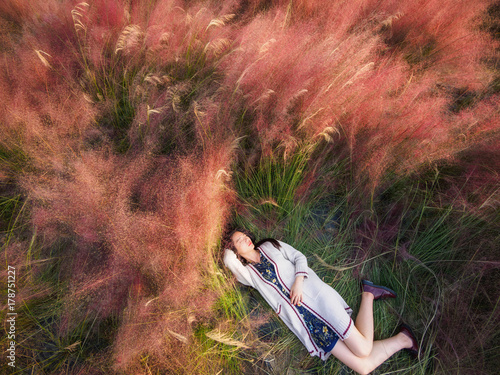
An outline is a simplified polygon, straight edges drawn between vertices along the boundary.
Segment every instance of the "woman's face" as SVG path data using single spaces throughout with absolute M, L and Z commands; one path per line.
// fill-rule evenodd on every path
M 248 252 L 254 249 L 254 245 L 251 239 L 245 234 L 237 231 L 231 237 L 231 239 L 233 243 L 236 250 L 236 253 L 242 256 Z

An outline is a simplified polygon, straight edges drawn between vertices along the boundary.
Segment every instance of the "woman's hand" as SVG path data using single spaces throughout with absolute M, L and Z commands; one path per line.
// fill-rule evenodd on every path
M 300 304 L 302 301 L 302 288 L 303 284 L 304 276 L 297 276 L 294 283 L 291 288 L 290 295 L 290 297 L 292 304 L 300 306 Z

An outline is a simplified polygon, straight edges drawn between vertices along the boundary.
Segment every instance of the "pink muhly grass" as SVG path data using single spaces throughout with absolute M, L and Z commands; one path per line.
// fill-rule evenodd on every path
M 8 67 L 2 65 L 2 71 L 10 73 L 1 77 L 5 98 L 5 104 L 0 114 L 3 125 L 3 129 L 0 139 L 1 144 L 16 153 L 24 155 L 25 161 L 23 168 L 31 168 L 31 171 L 38 170 L 47 177 L 47 173 L 65 173 L 66 163 L 78 153 L 81 146 L 81 136 L 89 130 L 95 111 L 87 100 L 83 92 L 70 86 L 54 71 L 53 60 L 48 54 L 37 53 L 33 50 L 19 47 L 17 56 L 7 57 L 3 60 Z M 46 64 L 41 60 L 46 57 Z M 19 69 L 12 69 L 15 65 Z
M 471 206 L 498 207 L 497 190 L 480 188 L 495 179 L 497 147 L 492 141 L 498 128 L 498 97 L 478 97 L 477 103 L 453 113 L 450 109 L 452 88 L 480 91 L 492 77 L 479 60 L 495 44 L 473 29 L 473 21 L 488 2 L 476 1 L 477 9 L 429 0 L 410 2 L 349 1 L 330 3 L 323 1 L 258 1 L 217 4 L 175 1 L 121 3 L 101 0 L 79 9 L 77 4 L 7 2 L 14 7 L 0 6 L 9 23 L 23 25 L 21 33 L 7 45 L 16 54 L 1 59 L 0 89 L 0 120 L 4 126 L 0 139 L 3 148 L 23 153 L 28 161 L 17 177 L 31 207 L 31 221 L 47 248 L 66 241 L 69 245 L 60 251 L 69 259 L 61 267 L 61 277 L 69 282 L 60 331 L 70 331 L 82 313 L 95 312 L 101 318 L 123 314 L 113 348 L 117 371 L 141 371 L 140 359 L 151 353 L 151 360 L 172 371 L 189 371 L 194 322 L 210 313 L 216 294 L 207 288 L 207 277 L 213 272 L 215 248 L 235 198 L 229 187 L 235 134 L 246 136 L 253 145 L 241 152 L 250 159 L 283 151 L 288 154 L 302 146 L 323 142 L 324 154 L 314 156 L 326 164 L 346 160 L 356 182 L 373 191 L 389 173 L 408 174 L 429 163 L 441 160 L 466 160 L 462 178 L 470 182 L 466 187 L 454 186 L 447 192 Z M 394 207 L 385 221 L 378 223 L 366 216 L 356 237 L 368 249 L 382 250 L 398 236 L 397 218 L 403 208 Z M 122 133 L 131 147 L 124 155 L 112 152 L 110 131 L 96 122 L 100 115 L 106 120 L 121 99 L 128 100 L 135 114 Z M 300 194 L 312 186 L 320 167 L 307 175 Z M 93 137 L 101 141 L 92 146 Z
M 90 3 L 90 6 L 81 8 L 81 12 L 78 8 L 75 8 L 81 16 L 77 19 L 82 25 L 81 27 L 75 26 L 81 45 L 83 57 L 89 59 L 84 62 L 89 65 L 85 68 L 95 71 L 96 79 L 105 81 L 116 79 L 118 84 L 123 77 L 117 76 L 120 72 L 122 66 L 131 65 L 130 60 L 137 62 L 129 58 L 124 61 L 116 56 L 117 44 L 119 40 L 119 36 L 124 30 L 128 22 L 126 10 L 121 2 L 112 0 L 100 0 Z M 133 39 L 128 45 L 127 52 L 133 48 L 134 55 L 141 51 L 141 37 L 135 33 L 131 33 L 128 40 Z
M 128 372 L 141 370 L 141 357 L 147 353 L 154 365 L 170 371 L 183 371 L 189 364 L 190 349 L 188 345 L 191 332 L 185 329 L 189 327 L 190 316 L 187 312 L 163 309 L 154 301 L 151 302 L 138 296 L 131 296 L 116 337 L 113 353 L 115 370 Z
M 41 220 L 40 225 L 45 225 L 50 227 L 54 225 L 66 228 L 66 235 L 75 235 L 85 242 L 93 243 L 102 241 L 105 227 L 108 219 L 107 212 L 109 208 L 108 202 L 111 194 L 107 185 L 114 166 L 111 161 L 96 155 L 86 155 L 81 160 L 77 160 L 71 164 L 72 169 L 65 168 L 60 175 L 50 176 L 26 176 L 24 186 L 29 191 L 34 202 L 38 202 L 42 214 L 38 215 L 37 206 L 34 207 L 34 218 Z M 51 216 L 48 210 L 49 206 L 52 211 Z
M 257 17 L 235 34 L 240 47 L 223 63 L 226 73 L 226 85 L 236 93 L 240 93 L 253 119 L 254 127 L 264 153 L 273 149 L 279 143 L 295 145 L 302 139 L 312 140 L 322 134 L 331 134 L 334 148 L 350 160 L 357 176 L 367 186 L 375 186 L 388 169 L 401 172 L 411 171 L 422 163 L 449 157 L 465 146 L 453 140 L 457 122 L 447 112 L 451 102 L 446 92 L 439 92 L 439 85 L 447 83 L 449 69 L 443 64 L 430 64 L 427 70 L 415 71 L 400 54 L 388 55 L 380 52 L 387 48 L 376 27 L 353 16 L 352 25 L 357 25 L 356 32 L 331 28 L 331 34 L 317 34 L 308 17 L 284 27 L 286 15 L 277 11 Z M 481 65 L 477 55 L 466 52 L 467 57 L 474 58 L 474 77 L 469 72 L 463 77 L 453 75 L 456 84 L 475 88 L 474 82 L 484 85 L 491 77 Z M 446 20 L 447 30 L 454 27 L 473 28 L 470 24 L 462 26 L 451 18 Z M 369 3 L 351 10 L 354 14 L 369 7 Z M 462 38 L 467 46 L 478 45 L 469 38 Z M 469 35 L 487 40 L 477 32 L 470 31 Z M 424 18 L 423 22 L 429 27 L 434 20 Z M 462 12 L 460 17 L 471 17 Z M 369 14 L 377 15 L 374 8 Z
M 191 341 L 191 315 L 197 319 L 208 314 L 216 296 L 205 288 L 206 275 L 212 271 L 214 259 L 211 252 L 220 235 L 220 231 L 228 216 L 232 193 L 226 190 L 224 180 L 233 149 L 222 145 L 207 150 L 203 159 L 188 157 L 153 161 L 140 157 L 125 163 L 114 157 L 91 153 L 74 162 L 68 176 L 60 180 L 46 180 L 44 189 L 39 184 L 26 186 L 32 193 L 34 219 L 41 236 L 48 229 L 52 232 L 63 229 L 75 243 L 75 256 L 65 266 L 64 274 L 71 275 L 71 291 L 66 298 L 68 308 L 90 296 L 93 302 L 86 307 L 102 316 L 119 313 L 127 303 L 129 312 L 138 309 L 137 318 L 146 321 L 140 325 L 124 322 L 115 341 L 118 361 L 117 366 L 132 366 L 137 353 L 146 351 L 158 358 L 181 356 L 175 366 L 180 366 L 188 351 L 184 343 L 175 350 L 168 341 L 168 336 L 175 344 L 181 336 Z M 67 317 L 69 326 L 77 317 L 70 313 Z M 129 351 L 132 341 L 136 349 Z M 172 315 L 171 311 L 179 311 L 179 315 Z
M 0 13 L 3 19 L 5 19 L 20 25 L 24 24 L 29 25 L 36 24 L 40 14 L 46 14 L 55 9 L 58 8 L 58 2 L 53 0 L 43 1 L 37 1 L 37 0 L 28 2 L 20 0 L 5 0 L 0 5 Z
M 228 213 L 227 195 L 217 175 L 218 170 L 228 162 L 228 154 L 219 152 L 208 154 L 203 165 L 191 158 L 168 161 L 164 166 L 151 171 L 146 184 L 133 184 L 138 192 L 136 212 L 130 212 L 124 205 L 115 205 L 123 212 L 114 214 L 115 219 L 109 240 L 113 245 L 114 252 L 121 259 L 126 259 L 140 268 L 143 275 L 149 275 L 149 283 L 154 282 L 159 293 L 157 300 L 145 288 L 138 306 L 130 300 L 130 310 L 142 315 L 123 323 L 115 344 L 117 367 L 134 366 L 134 360 L 141 351 L 146 349 L 157 358 L 178 358 L 168 366 L 175 368 L 184 367 L 187 350 L 185 344 L 191 340 L 190 316 L 203 316 L 213 301 L 214 296 L 204 288 L 203 272 L 211 269 L 213 260 L 210 250 L 221 233 L 216 223 L 222 223 Z M 144 320 L 148 323 L 137 326 L 134 319 Z M 147 203 L 152 193 L 155 198 L 153 206 Z M 145 296 L 149 294 L 153 302 L 147 303 Z M 179 166 L 173 171 L 171 162 Z
M 339 65 L 335 56 L 327 55 L 342 46 L 339 40 L 332 36 L 325 41 L 318 35 L 308 33 L 309 25 L 304 24 L 299 27 L 282 30 L 280 23 L 283 19 L 282 14 L 275 17 L 257 17 L 241 31 L 240 48 L 224 63 L 227 83 L 237 93 L 241 92 L 252 116 L 255 116 L 255 128 L 264 148 L 272 147 L 274 142 L 299 135 L 297 130 L 309 128 L 303 123 L 318 123 L 317 118 L 312 118 L 323 110 L 320 106 L 311 107 L 309 112 L 306 107 L 318 93 L 317 82 L 331 71 L 330 67 Z M 312 131 L 308 136 L 315 136 Z M 324 125 L 318 133 L 327 126 Z M 342 71 L 340 66 L 338 72 Z
M 195 118 L 194 112 L 186 113 L 180 108 L 181 98 L 188 94 L 192 87 L 189 83 L 182 82 L 175 84 L 170 84 L 170 78 L 166 75 L 159 75 L 151 74 L 146 76 L 144 83 L 136 86 L 132 89 L 131 98 L 136 104 L 136 115 L 128 133 L 133 146 L 143 148 L 152 152 L 159 152 L 162 145 L 169 142 L 174 143 L 182 147 L 188 143 L 189 131 L 183 130 L 186 125 L 190 126 Z
M 10 40 L 10 45 L 16 49 L 15 53 L 10 53 L 7 58 L 20 61 L 10 67 L 13 68 L 22 63 L 28 71 L 34 71 L 42 72 L 47 76 L 51 71 L 38 68 L 42 59 L 44 65 L 59 69 L 57 74 L 50 74 L 52 80 L 59 78 L 65 72 L 70 77 L 75 77 L 72 65 L 75 61 L 75 47 L 77 43 L 71 12 L 71 4 L 52 0 L 27 2 L 23 1 L 7 0 L 0 5 L 1 18 L 7 20 L 12 27 L 8 36 Z M 36 53 L 39 57 L 38 64 L 28 55 Z M 33 79 L 31 72 L 24 78 Z
M 217 15 L 209 8 L 194 4 L 188 5 L 180 1 L 163 1 L 154 3 L 141 1 L 125 6 L 113 1 L 97 2 L 78 14 L 83 14 L 81 30 L 77 32 L 88 59 L 86 62 L 92 70 L 100 71 L 99 75 L 114 75 L 120 71 L 119 67 L 127 66 L 131 70 L 140 70 L 145 68 L 166 66 L 178 75 L 193 74 L 202 69 L 205 59 L 218 57 L 227 47 L 229 42 L 223 35 L 222 27 L 234 17 L 229 14 Z M 188 73 L 183 71 L 187 65 Z M 114 78 L 120 80 L 122 76 Z

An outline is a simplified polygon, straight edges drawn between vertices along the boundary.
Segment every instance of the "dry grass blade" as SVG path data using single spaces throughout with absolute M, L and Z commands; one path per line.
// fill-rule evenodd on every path
M 321 264 L 325 268 L 341 272 L 349 269 L 353 267 L 336 267 L 331 265 L 324 261 L 321 257 L 316 254 L 313 254 Z
M 52 57 L 51 55 L 43 51 L 39 50 L 34 50 L 37 55 L 44 65 L 48 68 L 52 68 L 50 64 L 46 58 L 43 55 L 50 57 Z
M 268 204 L 272 205 L 276 207 L 280 207 L 276 201 L 274 199 L 270 198 L 268 199 L 264 199 L 259 201 L 258 204 L 261 205 Z
M 144 34 L 141 29 L 139 25 L 129 25 L 123 30 L 118 39 L 115 50 L 115 55 L 119 51 L 123 51 L 126 53 L 130 52 L 131 49 L 137 47 L 142 41 Z
M 89 7 L 89 4 L 85 2 L 79 2 L 71 12 L 72 17 L 74 24 L 75 29 L 77 32 L 81 30 L 85 32 L 86 31 L 86 27 L 81 20 L 81 19 L 86 11 Z
M 204 53 L 211 52 L 212 52 L 215 57 L 219 56 L 230 44 L 231 43 L 229 39 L 225 38 L 219 38 L 206 44 L 206 45 L 204 49 Z
M 188 339 L 184 336 L 168 329 L 167 328 L 168 333 L 178 340 L 185 344 L 188 344 Z
M 161 113 L 161 110 L 153 109 L 149 107 L 151 106 L 147 105 L 147 115 L 149 116 L 151 114 L 157 114 Z
M 332 136 L 334 133 L 339 135 L 340 137 L 340 131 L 339 133 L 338 129 L 331 127 L 326 127 L 322 132 L 318 134 L 318 136 L 323 137 L 328 143 L 332 143 L 333 142 L 333 138 Z
M 211 20 L 206 29 L 207 30 L 212 26 L 218 27 L 225 26 L 226 22 L 230 21 L 231 20 L 235 17 L 235 14 L 227 14 L 229 15 L 224 15 L 218 18 Z
M 148 73 L 144 79 L 144 81 L 153 85 L 158 86 L 165 85 L 171 82 L 171 78 L 167 75 L 161 75 L 163 76 L 153 74 L 149 74 Z
M 350 85 L 360 76 L 364 73 L 370 70 L 375 66 L 374 62 L 370 62 L 365 65 L 354 74 L 351 79 L 350 79 L 340 88 L 345 88 L 345 87 Z
M 275 91 L 271 89 L 268 89 L 254 101 L 251 104 L 252 106 L 259 102 L 265 102 L 273 95 L 277 93 Z
M 263 54 L 267 52 L 270 48 L 272 44 L 276 43 L 276 39 L 272 38 L 266 42 L 261 46 L 259 50 L 259 54 Z
M 298 127 L 298 129 L 300 129 L 306 126 L 308 122 L 325 109 L 325 108 L 322 107 L 318 109 L 318 110 L 301 121 Z
M 391 27 L 394 20 L 397 20 L 403 16 L 403 13 L 399 12 L 398 12 L 394 15 L 390 16 L 383 21 L 381 23 L 382 27 Z
M 213 340 L 227 345 L 234 346 L 238 347 L 239 348 L 249 349 L 250 347 L 244 343 L 238 340 L 232 339 L 230 335 L 225 333 L 223 333 L 218 330 L 213 330 L 205 334 L 207 337 Z
M 199 122 L 201 123 L 200 117 L 201 118 L 203 118 L 204 117 L 206 113 L 201 110 L 200 109 L 200 105 L 195 101 L 193 101 L 193 111 Z
M 81 341 L 76 341 L 76 342 L 64 348 L 64 350 L 68 351 L 69 352 L 74 352 L 79 345 L 80 345 Z
M 219 170 L 218 170 L 215 177 L 217 179 L 221 179 L 223 175 L 225 179 L 227 181 L 229 181 L 231 179 L 232 171 L 228 172 L 226 170 L 222 169 L 221 169 Z
M 324 261 L 323 259 L 316 254 L 313 254 L 318 260 L 325 268 L 341 272 L 341 271 L 345 271 L 349 269 L 351 269 L 365 263 L 372 261 L 372 260 L 385 255 L 388 254 L 392 253 L 392 251 L 388 251 L 383 253 L 382 253 L 358 263 L 355 264 L 351 266 L 339 267 L 333 266 Z

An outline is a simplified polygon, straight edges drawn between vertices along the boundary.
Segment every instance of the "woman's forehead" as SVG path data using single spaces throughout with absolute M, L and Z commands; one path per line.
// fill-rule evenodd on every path
M 241 237 L 242 235 L 245 236 L 245 234 L 239 231 L 237 231 L 233 233 L 231 237 L 231 239 L 233 239 Z

